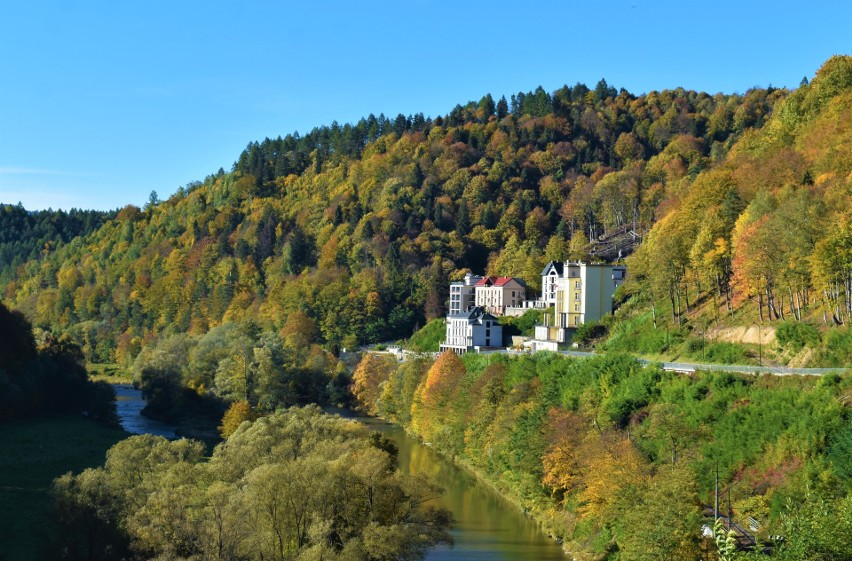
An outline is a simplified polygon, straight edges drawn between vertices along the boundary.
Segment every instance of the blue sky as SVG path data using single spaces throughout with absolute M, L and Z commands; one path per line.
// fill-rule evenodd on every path
M 164 198 L 181 186 L 232 165 L 248 142 L 332 123 L 353 122 L 370 113 L 444 115 L 455 105 L 491 93 L 497 98 L 541 85 L 548 91 L 580 81 L 592 87 L 600 78 L 636 93 L 680 86 L 710 92 L 743 92 L 753 86 L 797 87 L 803 75 L 810 77 L 831 54 L 852 54 L 852 1 L 771 2 L 613 0 L 609 2 L 505 2 L 402 0 L 391 2 L 159 0 L 94 2 L 67 0 L 57 2 L 0 0 L 0 202 L 23 203 L 26 208 L 116 208 L 129 204 L 143 205 L 153 189 Z

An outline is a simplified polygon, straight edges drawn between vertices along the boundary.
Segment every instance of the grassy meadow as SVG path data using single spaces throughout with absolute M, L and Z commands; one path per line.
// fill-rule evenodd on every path
M 0 561 L 25 561 L 39 558 L 43 545 L 47 543 L 51 535 L 49 511 L 50 507 L 49 491 L 54 478 L 69 471 L 77 473 L 86 468 L 103 464 L 107 449 L 128 435 L 122 430 L 108 428 L 82 416 L 63 416 L 14 422 L 0 425 L 0 525 Z

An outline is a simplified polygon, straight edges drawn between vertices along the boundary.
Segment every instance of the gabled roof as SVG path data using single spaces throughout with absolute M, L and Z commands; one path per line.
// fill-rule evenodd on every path
M 512 277 L 500 276 L 502 277 L 492 276 L 484 277 L 474 285 L 479 287 L 496 286 L 498 287 L 503 286 L 514 280 L 517 283 L 524 287 L 526 286 L 525 282 L 519 279 L 516 279 Z
M 560 277 L 563 275 L 564 267 L 564 263 L 559 261 L 550 261 L 546 266 L 542 272 L 540 276 L 545 276 L 555 271 L 558 277 Z
M 450 319 L 459 319 L 466 320 L 470 323 L 480 323 L 487 320 L 497 321 L 497 318 L 491 314 L 485 311 L 484 307 L 472 307 L 466 311 L 446 316 Z

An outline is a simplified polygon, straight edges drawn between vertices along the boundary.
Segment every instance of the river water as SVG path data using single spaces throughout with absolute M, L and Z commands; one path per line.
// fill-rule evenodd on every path
M 568 558 L 563 552 L 560 546 L 546 536 L 537 523 L 525 517 L 520 510 L 470 473 L 408 435 L 399 427 L 374 418 L 364 417 L 354 417 L 373 429 L 381 432 L 399 448 L 399 468 L 404 474 L 425 473 L 446 490 L 444 496 L 436 500 L 436 505 L 449 509 L 453 513 L 456 522 L 451 532 L 455 540 L 454 548 L 438 547 L 430 550 L 425 559 L 431 561 L 564 561 Z
M 563 561 L 567 559 L 558 545 L 544 534 L 538 525 L 524 516 L 521 511 L 471 474 L 406 434 L 401 428 L 371 417 L 353 417 L 351 413 L 343 410 L 332 410 L 344 416 L 357 420 L 384 434 L 399 448 L 399 469 L 405 474 L 425 472 L 446 490 L 444 496 L 435 501 L 436 505 L 449 509 L 453 513 L 456 522 L 451 532 L 455 541 L 453 548 L 441 546 L 430 550 L 425 559 L 431 561 Z M 177 437 L 175 427 L 143 417 L 141 411 L 145 404 L 140 391 L 129 385 L 114 385 L 117 396 L 117 412 L 124 430 L 136 434 L 148 433 L 173 438 Z
M 140 414 L 146 404 L 141 391 L 128 384 L 112 384 L 116 394 L 116 408 L 121 424 L 125 431 L 134 434 L 150 434 L 162 436 L 172 439 L 177 438 L 175 427 L 149 418 Z

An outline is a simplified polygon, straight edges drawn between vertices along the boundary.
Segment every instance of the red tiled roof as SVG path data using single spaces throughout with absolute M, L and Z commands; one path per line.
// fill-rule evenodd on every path
M 489 277 L 485 277 L 478 281 L 474 286 L 502 286 L 506 285 L 509 281 L 516 280 L 511 277 L 496 277 L 493 276 Z

